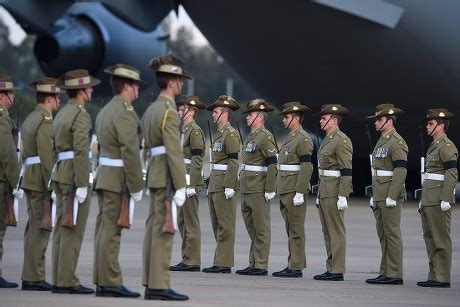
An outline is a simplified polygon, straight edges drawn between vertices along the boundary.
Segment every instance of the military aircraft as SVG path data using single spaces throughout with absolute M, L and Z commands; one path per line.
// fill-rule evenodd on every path
M 26 31 L 38 35 L 35 46 L 35 54 L 44 72 L 51 75 L 58 75 L 71 68 L 84 67 L 98 75 L 103 68 L 117 61 L 122 61 L 142 68 L 148 59 L 165 51 L 164 34 L 156 27 L 168 13 L 182 5 L 198 27 L 216 49 L 253 87 L 278 106 L 293 99 L 302 101 L 317 111 L 325 103 L 340 103 L 350 109 L 352 115 L 343 121 L 343 128 L 354 142 L 354 194 L 362 194 L 370 179 L 368 156 L 370 149 L 365 132 L 365 116 L 374 113 L 374 105 L 389 102 L 406 111 L 396 124 L 398 130 L 409 144 L 409 174 L 406 186 L 410 192 L 419 186 L 419 158 L 422 153 L 418 133 L 420 125 L 423 131 L 426 108 L 446 107 L 460 116 L 460 17 L 460 1 L 365 0 L 250 0 L 217 1 L 213 0 L 144 0 L 112 0 L 90 1 L 52 0 L 46 2 L 27 0 L 0 0 L 0 2 Z M 453 120 L 448 135 L 460 146 L 459 123 Z M 313 122 L 318 118 L 311 118 L 304 125 L 315 134 Z M 373 133 L 374 144 L 378 136 Z

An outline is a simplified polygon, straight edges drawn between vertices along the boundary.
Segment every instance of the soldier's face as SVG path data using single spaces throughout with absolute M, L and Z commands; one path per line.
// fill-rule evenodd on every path
M 13 103 L 15 95 L 14 92 L 10 91 L 8 92 L 0 92 L 0 99 L 1 105 L 5 106 L 8 109 L 10 109 Z
M 435 120 L 429 120 L 426 125 L 426 131 L 428 135 L 437 134 L 433 130 L 437 129 L 436 130 L 440 131 L 444 129 L 444 124 L 441 124 L 436 127 L 437 123 L 437 121 Z
M 381 131 L 379 130 L 383 128 L 381 127 L 385 124 L 386 120 L 386 117 L 383 116 L 383 117 L 376 118 L 374 125 L 375 123 L 375 128 L 377 131 Z
M 283 117 L 282 121 L 285 129 L 288 129 L 290 124 L 293 122 L 291 122 L 293 115 L 291 114 L 285 114 L 287 115 L 283 115 Z
M 226 114 L 222 114 L 222 116 L 220 116 L 222 112 L 222 108 L 221 107 L 217 107 L 213 109 L 213 111 L 212 115 L 214 124 L 218 124 L 223 121 L 222 120 L 225 115 Z
M 250 127 L 257 121 L 255 120 L 257 117 L 259 113 L 257 112 L 251 112 L 247 114 L 246 117 L 247 126 Z
M 60 99 L 59 95 L 56 95 L 48 97 L 50 100 L 51 110 L 53 111 L 57 111 L 59 107 L 60 103 Z
M 333 116 L 329 114 L 324 114 L 326 115 L 322 115 L 319 122 L 322 130 L 328 130 L 328 129 L 332 124 L 335 119 L 329 119 Z

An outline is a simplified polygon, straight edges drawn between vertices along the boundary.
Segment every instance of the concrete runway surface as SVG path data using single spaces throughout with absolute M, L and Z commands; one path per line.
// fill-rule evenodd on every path
M 347 235 L 347 269 L 344 282 L 313 281 L 312 276 L 325 271 L 325 250 L 318 213 L 314 205 L 314 199 L 309 197 L 306 224 L 306 236 L 307 268 L 302 279 L 285 279 L 272 277 L 270 273 L 285 268 L 287 261 L 287 239 L 277 197 L 271 204 L 272 237 L 268 277 L 251 277 L 234 274 L 207 274 L 199 272 L 172 272 L 172 289 L 190 296 L 190 300 L 185 302 L 147 301 L 143 299 L 103 298 L 93 296 L 52 294 L 48 292 L 32 292 L 15 289 L 0 289 L 0 307 L 21 306 L 123 306 L 134 304 L 138 306 L 209 306 L 218 305 L 241 306 L 331 306 L 335 305 L 348 306 L 402 305 L 407 306 L 460 306 L 460 224 L 455 218 L 458 213 L 453 212 L 451 233 L 453 241 L 452 289 L 434 289 L 417 287 L 415 282 L 427 279 L 428 262 L 421 232 L 421 224 L 415 201 L 410 201 L 403 206 L 402 227 L 404 250 L 404 286 L 382 286 L 365 284 L 364 279 L 377 276 L 380 259 L 380 249 L 375 229 L 374 217 L 367 204 L 367 199 L 353 198 L 345 215 Z M 128 288 L 144 293 L 141 285 L 142 265 L 142 247 L 145 219 L 148 209 L 148 201 L 145 197 L 137 206 L 131 230 L 123 231 L 120 258 L 124 282 Z M 17 228 L 8 227 L 4 243 L 3 274 L 6 279 L 20 283 L 23 257 L 23 234 L 27 216 L 23 198 L 20 209 L 19 224 Z M 83 285 L 92 286 L 93 242 L 97 204 L 96 194 L 92 194 L 92 206 L 80 257 L 77 273 Z M 200 217 L 202 233 L 202 267 L 211 266 L 215 246 L 206 199 L 202 197 L 200 201 Z M 249 240 L 239 208 L 237 214 L 237 231 L 235 251 L 235 270 L 246 267 L 248 263 Z M 180 262 L 180 234 L 176 233 L 171 264 Z M 51 239 L 46 255 L 47 280 L 51 283 Z

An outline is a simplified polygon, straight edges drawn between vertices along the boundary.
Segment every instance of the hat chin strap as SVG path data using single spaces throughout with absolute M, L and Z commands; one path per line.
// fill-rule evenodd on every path
M 428 135 L 430 138 L 432 135 L 439 125 L 439 124 L 436 120 L 437 123 L 435 127 L 433 129 Z
M 381 132 L 381 131 L 383 128 L 387 123 L 389 119 L 387 116 L 386 119 L 382 126 L 376 131 L 380 132 Z
M 331 113 L 329 118 L 324 125 L 320 127 L 322 131 L 324 129 L 332 118 L 332 114 Z
M 215 124 L 218 125 L 218 122 L 220 118 L 224 112 L 222 110 L 221 112 L 215 121 Z
M 252 126 L 259 115 L 261 111 L 258 111 L 257 115 L 255 117 L 249 126 L 250 129 L 251 127 Z
M 190 107 L 187 107 L 187 109 L 185 113 L 182 115 L 180 120 L 183 121 L 185 117 L 189 112 L 190 111 Z M 219 116 L 220 118 L 220 115 Z
M 289 128 L 294 118 L 294 116 L 292 116 L 290 121 L 286 128 L 286 129 L 290 129 Z

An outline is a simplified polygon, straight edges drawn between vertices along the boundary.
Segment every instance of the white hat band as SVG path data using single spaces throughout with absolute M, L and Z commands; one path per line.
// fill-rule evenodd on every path
M 182 68 L 178 66 L 167 64 L 160 66 L 157 71 L 159 72 L 163 72 L 175 74 L 182 74 L 183 72 Z
M 74 79 L 65 80 L 65 85 L 68 86 L 77 86 L 89 84 L 91 81 L 91 79 L 88 75 L 87 77 L 83 77 Z
M 13 83 L 11 82 L 0 82 L 0 89 L 12 89 L 13 87 Z
M 140 76 L 138 72 L 128 69 L 120 67 L 114 69 L 114 75 L 131 78 L 138 80 L 140 80 Z
M 45 84 L 43 85 L 37 85 L 37 91 L 42 92 L 47 92 L 56 93 L 60 92 L 60 88 L 55 85 Z

